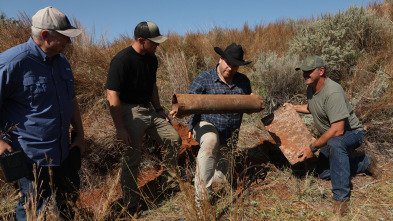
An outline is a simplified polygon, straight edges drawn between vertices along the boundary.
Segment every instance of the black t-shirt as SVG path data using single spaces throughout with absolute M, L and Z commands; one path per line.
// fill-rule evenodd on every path
M 142 55 L 138 53 L 131 47 L 126 48 L 121 51 L 112 59 L 109 70 L 106 85 L 107 89 L 120 92 L 119 97 L 121 101 L 131 104 L 148 104 L 151 100 L 153 90 L 153 86 L 156 81 L 156 73 L 158 66 L 158 62 L 156 56 L 153 54 Z

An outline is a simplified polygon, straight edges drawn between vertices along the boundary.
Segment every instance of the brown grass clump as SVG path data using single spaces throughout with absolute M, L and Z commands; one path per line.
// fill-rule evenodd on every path
M 23 43 L 27 41 L 29 37 L 31 32 L 30 29 L 31 23 L 31 19 L 25 14 L 27 13 L 23 13 L 19 16 L 18 20 L 8 19 L 2 22 L 0 22 L 0 34 L 1 38 L 0 45 L 0 52 L 2 52 L 16 45 Z

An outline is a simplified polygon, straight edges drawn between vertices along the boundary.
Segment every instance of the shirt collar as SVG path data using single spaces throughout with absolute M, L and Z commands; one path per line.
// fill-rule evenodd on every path
M 217 69 L 218 67 L 218 63 L 214 69 L 214 74 L 215 72 L 214 76 L 213 74 L 214 82 L 218 82 L 222 80 L 219 78 Z
M 214 68 L 214 71 L 215 75 L 213 75 L 214 82 L 220 82 L 224 83 L 220 78 L 218 75 L 218 70 L 217 72 L 218 65 L 217 63 L 216 68 Z M 233 81 L 232 79 L 232 83 L 230 87 L 233 88 L 235 85 L 236 87 L 238 76 L 238 71 L 234 76 Z
M 31 50 L 31 53 L 35 56 L 36 56 L 41 60 L 44 62 L 48 62 L 49 61 L 49 57 L 45 54 L 33 39 L 31 36 L 28 41 L 28 44 Z

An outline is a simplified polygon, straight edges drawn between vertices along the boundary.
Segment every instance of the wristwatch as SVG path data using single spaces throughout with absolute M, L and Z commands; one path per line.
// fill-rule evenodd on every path
M 309 146 L 309 147 L 314 154 L 318 149 L 314 148 L 311 143 Z

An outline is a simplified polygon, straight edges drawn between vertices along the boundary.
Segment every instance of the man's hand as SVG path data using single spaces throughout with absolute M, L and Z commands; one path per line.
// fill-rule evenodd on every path
M 170 116 L 171 114 L 172 118 L 185 118 L 183 117 L 188 116 L 191 114 L 185 114 L 178 116 L 178 114 L 177 116 L 178 112 L 174 110 L 171 110 L 169 113 Z
M 78 133 L 73 140 L 69 148 L 69 150 L 73 149 L 75 147 L 79 147 L 80 149 L 80 153 L 82 157 L 84 156 L 86 152 L 86 148 L 84 138 L 83 136 L 79 136 Z
M 12 149 L 10 145 L 4 141 L 0 139 L 0 155 L 2 155 L 4 153 L 8 152 L 12 152 Z
M 167 114 L 162 110 L 161 110 L 157 113 L 159 114 L 167 121 L 170 123 L 171 123 L 171 121 Z
M 283 107 L 289 107 L 295 109 L 295 111 L 299 113 L 310 114 L 310 111 L 308 109 L 308 105 L 306 104 L 298 105 L 294 105 L 290 103 L 285 103 L 284 102 Z
M 126 129 L 120 129 L 116 131 L 116 136 L 117 140 L 121 142 L 126 145 L 130 146 L 131 144 L 131 139 Z
M 296 154 L 299 159 L 299 162 L 302 162 L 313 157 L 314 155 L 310 148 L 308 146 L 303 148 Z
M 174 118 L 176 118 L 177 112 L 178 111 L 172 110 L 168 113 Z

